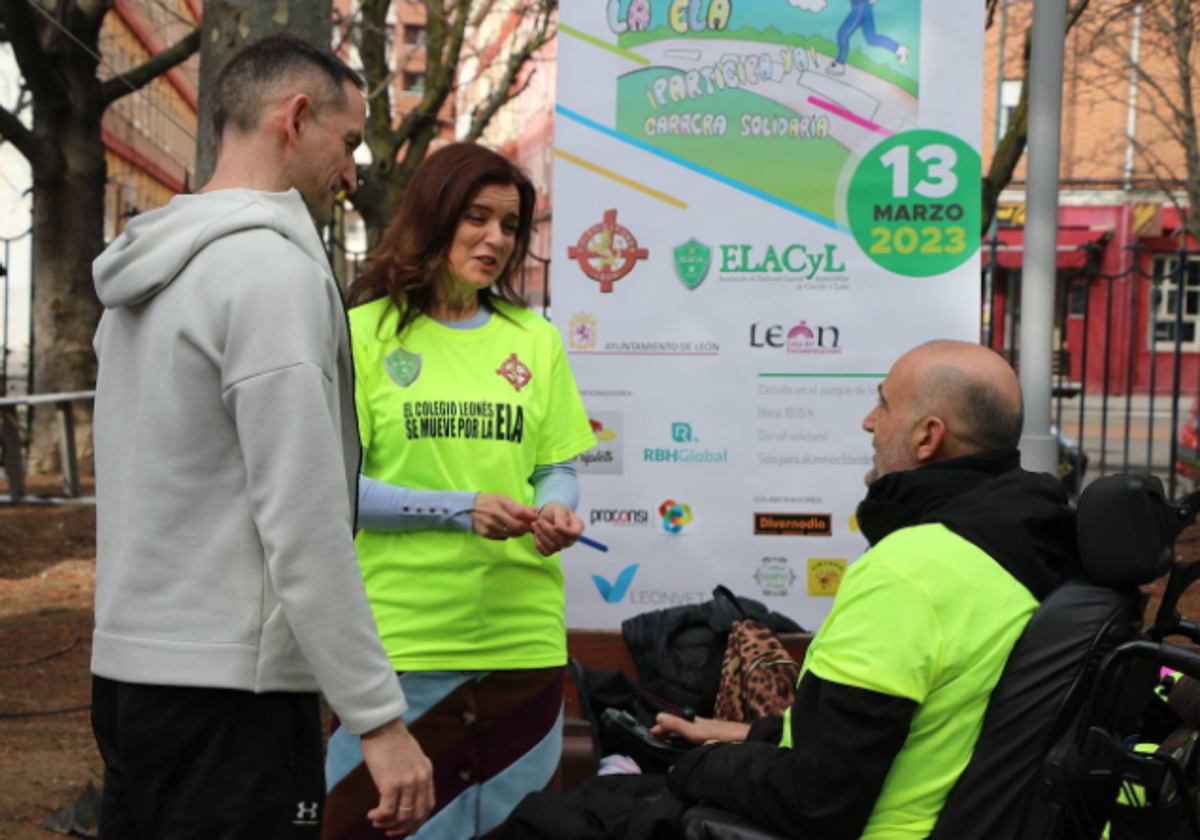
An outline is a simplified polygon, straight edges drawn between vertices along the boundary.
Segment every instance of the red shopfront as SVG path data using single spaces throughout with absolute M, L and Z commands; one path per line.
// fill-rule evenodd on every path
M 1173 387 L 1176 321 L 1180 317 L 1181 355 L 1181 393 L 1196 393 L 1200 381 L 1200 253 L 1193 242 L 1184 279 L 1183 312 L 1179 313 L 1175 266 L 1180 258 L 1180 215 L 1175 209 L 1126 204 L 1101 206 L 1070 206 L 1060 208 L 1057 259 L 1059 284 L 1054 348 L 1063 347 L 1054 367 L 1066 383 L 1086 384 L 1087 393 L 1102 393 L 1107 369 L 1109 394 L 1147 394 L 1153 386 L 1156 393 L 1170 393 Z M 1019 293 L 1024 239 L 1023 226 L 1001 226 L 995 243 L 984 241 L 981 256 L 986 278 L 989 263 L 994 266 L 990 346 L 1007 353 L 1017 345 L 1020 309 Z M 989 339 L 986 299 L 982 339 Z

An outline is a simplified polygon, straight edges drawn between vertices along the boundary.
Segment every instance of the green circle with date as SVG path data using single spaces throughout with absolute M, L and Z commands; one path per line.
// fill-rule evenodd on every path
M 852 177 L 847 200 L 849 222 L 853 236 L 869 258 L 887 271 L 907 277 L 934 277 L 958 268 L 976 255 L 980 244 L 981 197 L 981 158 L 973 148 L 955 136 L 940 131 L 918 130 L 895 135 L 874 147 L 859 164 Z

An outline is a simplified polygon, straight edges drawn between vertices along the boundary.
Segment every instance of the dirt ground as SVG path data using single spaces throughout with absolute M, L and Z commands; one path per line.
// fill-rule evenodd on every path
M 0 838 L 18 840 L 54 837 L 37 828 L 56 809 L 75 800 L 90 779 L 100 786 L 101 766 L 91 735 L 87 705 L 90 700 L 90 662 L 95 550 L 95 508 L 88 506 L 58 507 L 0 506 Z M 19 715 L 82 707 L 81 711 L 45 715 L 13 717 Z M 31 481 L 32 492 L 49 489 Z
M 90 662 L 95 550 L 95 512 L 93 507 L 0 506 L 0 840 L 46 840 L 54 835 L 37 828 L 56 809 L 72 802 L 90 780 L 100 787 L 102 766 L 93 743 L 87 709 L 60 712 L 86 706 L 90 699 Z M 1200 529 L 1194 529 L 1180 543 L 1182 559 L 1200 558 Z M 1184 615 L 1200 621 L 1200 590 L 1199 586 L 1184 599 Z M 59 484 L 33 481 L 32 492 L 54 492 Z

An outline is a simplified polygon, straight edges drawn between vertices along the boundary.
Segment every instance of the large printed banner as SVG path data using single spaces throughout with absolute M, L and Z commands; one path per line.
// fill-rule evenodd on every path
M 871 462 L 871 445 L 860 423 L 876 402 L 876 387 L 901 352 L 932 338 L 978 339 L 980 298 L 978 269 L 983 2 L 975 0 L 561 0 L 556 133 L 553 319 L 560 327 L 600 445 L 579 460 L 587 534 L 611 547 L 607 554 L 580 545 L 564 555 L 570 627 L 608 628 L 641 611 L 706 600 L 719 582 L 815 628 L 825 617 L 847 567 L 867 548 L 854 516 Z

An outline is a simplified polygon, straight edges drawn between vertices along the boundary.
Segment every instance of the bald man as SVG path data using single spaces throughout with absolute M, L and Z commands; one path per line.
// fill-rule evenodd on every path
M 1065 492 L 1054 477 L 1021 471 L 1017 449 L 1023 425 L 1022 395 L 1014 371 L 999 355 L 978 345 L 939 340 L 917 347 L 898 360 L 879 389 L 879 401 L 862 423 L 876 451 L 857 519 L 872 548 L 847 572 L 833 608 L 807 653 L 793 708 L 782 718 L 762 719 L 752 725 L 660 717 L 659 732 L 677 732 L 695 743 L 722 742 L 691 751 L 674 767 L 669 783 L 672 794 L 690 804 L 705 801 L 792 837 L 815 839 L 928 837 L 979 736 L 988 702 L 1012 648 L 1041 601 L 1075 564 L 1074 519 Z

